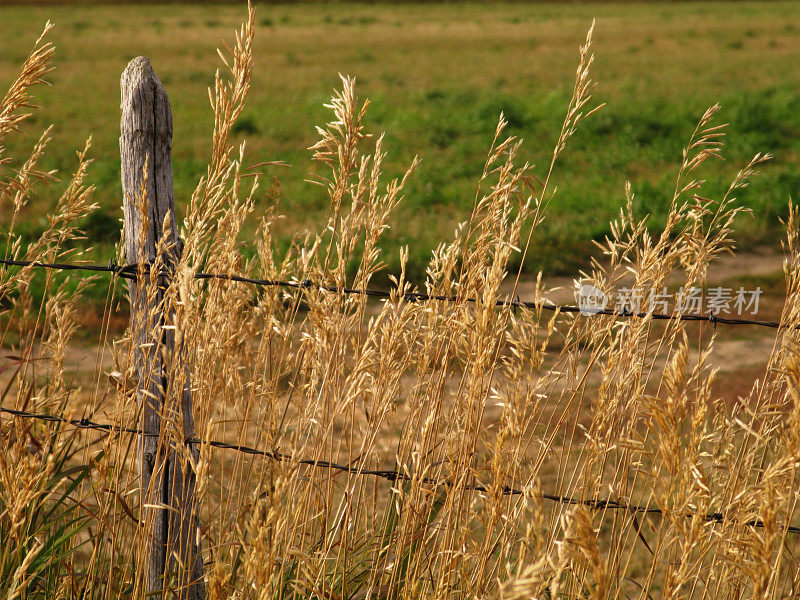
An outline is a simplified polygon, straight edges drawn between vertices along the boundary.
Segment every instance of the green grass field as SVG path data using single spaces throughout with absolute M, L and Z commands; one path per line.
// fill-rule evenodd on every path
M 574 136 L 554 175 L 558 191 L 534 242 L 528 268 L 556 272 L 572 269 L 585 259 L 594 239 L 602 238 L 624 199 L 623 184 L 630 178 L 637 198 L 635 208 L 657 228 L 670 198 L 683 144 L 706 107 L 719 100 L 722 120 L 730 123 L 727 161 L 707 168 L 708 194 L 720 193 L 725 181 L 757 151 L 772 152 L 775 158 L 739 197 L 756 215 L 739 223 L 739 238 L 744 245 L 772 241 L 789 198 L 800 190 L 800 3 L 795 2 L 669 3 L 359 5 L 337 4 L 259 6 L 256 64 L 249 106 L 237 127 L 237 135 L 247 140 L 247 161 L 285 160 L 293 167 L 266 172 L 279 176 L 282 190 L 279 233 L 283 244 L 295 233 L 318 227 L 327 205 L 323 189 L 303 181 L 319 169 L 305 149 L 316 141 L 314 127 L 329 118 L 324 105 L 342 73 L 357 75 L 361 97 L 373 100 L 366 121 L 372 133 L 385 132 L 390 174 L 399 174 L 417 152 L 423 158 L 385 241 L 388 268 L 397 268 L 399 245 L 410 245 L 412 275 L 419 277 L 434 245 L 450 237 L 457 223 L 467 218 L 475 196 L 475 187 L 500 111 L 507 115 L 511 133 L 525 139 L 523 156 L 545 172 L 572 88 L 578 48 L 593 17 L 596 21 L 594 78 L 599 82 L 594 99 L 608 104 Z M 245 17 L 246 6 L 172 5 L 134 6 L 16 6 L 0 8 L 0 84 L 7 86 L 47 19 L 55 21 L 56 67 L 50 86 L 37 89 L 41 109 L 26 130 L 33 135 L 12 139 L 8 154 L 24 157 L 41 129 L 55 122 L 54 138 L 45 166 L 69 172 L 87 135 L 94 135 L 92 172 L 102 210 L 86 225 L 99 257 L 109 258 L 119 230 L 119 75 L 132 56 L 148 55 L 167 88 L 173 106 L 175 189 L 179 207 L 185 203 L 205 167 L 210 151 L 211 114 L 207 91 L 219 63 L 215 49 Z M 35 237 L 55 193 L 46 191 L 29 213 L 28 232 Z

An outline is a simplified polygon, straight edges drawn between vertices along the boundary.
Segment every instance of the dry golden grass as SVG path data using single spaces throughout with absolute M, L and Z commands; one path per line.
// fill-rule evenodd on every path
M 249 93 L 254 23 L 253 12 L 223 56 L 228 70 L 215 81 L 213 157 L 191 200 L 181 231 L 183 252 L 160 309 L 171 321 L 180 351 L 168 356 L 161 442 L 173 446 L 183 466 L 196 472 L 206 594 L 212 598 L 392 599 L 397 598 L 779 598 L 795 596 L 798 583 L 797 539 L 786 527 L 796 522 L 800 418 L 800 222 L 794 208 L 786 225 L 786 300 L 769 362 L 755 385 L 733 403 L 714 394 L 716 330 L 673 320 L 658 325 L 650 317 L 574 316 L 496 307 L 516 275 L 507 268 L 515 255 L 536 248 L 536 230 L 554 193 L 550 174 L 537 178 L 532 166 L 518 160 L 520 141 L 504 135 L 505 120 L 499 120 L 468 220 L 432 254 L 423 291 L 456 297 L 454 301 L 409 302 L 402 294 L 411 288 L 401 268 L 391 300 L 375 305 L 362 296 L 316 289 L 252 288 L 241 283 L 195 280 L 197 270 L 366 288 L 382 266 L 377 244 L 417 162 L 400 179 L 383 182 L 384 143 L 366 134 L 354 80 L 346 77 L 329 105 L 332 115 L 312 149 L 331 207 L 319 234 L 296 240 L 287 254 L 276 253 L 273 236 L 276 212 L 258 217 L 257 256 L 245 260 L 237 241 L 253 214 L 261 183 L 242 167 L 243 146 L 235 147 L 230 133 Z M 101 434 L 3 416 L 0 442 L 0 587 L 7 597 L 143 597 L 152 507 L 142 505 L 134 436 L 122 433 Z M 633 214 L 631 193 L 587 278 L 609 291 L 626 271 L 640 289 L 657 289 L 669 282 L 703 286 L 711 261 L 732 248 L 732 223 L 740 209 L 734 197 L 766 156 L 755 155 L 719 199 L 703 198 L 701 172 L 724 148 L 714 106 L 704 113 L 686 146 L 664 232 L 656 237 Z M 82 289 L 58 284 L 47 274 L 45 300 L 38 306 L 29 290 L 35 269 L 1 270 L 3 347 L 16 347 L 6 362 L 4 405 L 39 412 L 76 414 L 75 385 L 65 364 Z M 96 419 L 134 426 L 139 420 L 132 332 L 106 344 L 80 407 Z M 74 257 L 75 220 L 94 208 L 85 179 L 86 149 L 41 241 L 23 249 L 12 225 L 6 233 L 11 256 L 50 261 Z M 46 75 L 53 47 L 40 40 L 0 106 L 0 140 L 14 133 L 33 86 Z M 185 373 L 181 358 L 188 364 L 198 436 L 272 449 L 288 459 L 271 460 L 200 445 L 197 459 L 184 443 L 180 404 Z M 575 89 L 553 157 L 555 163 L 575 128 L 591 111 L 591 30 L 580 53 Z M 52 177 L 35 169 L 48 140 L 46 131 L 24 168 L 0 181 L 1 206 L 20 211 L 36 182 Z M 174 560 L 160 597 L 183 597 L 190 570 Z M 389 481 L 359 473 L 376 468 L 397 469 L 406 478 Z M 297 459 L 333 460 L 350 468 L 347 472 L 299 463 Z M 658 513 L 616 508 L 603 500 L 658 509 Z M 553 503 L 552 494 L 577 498 L 581 504 Z

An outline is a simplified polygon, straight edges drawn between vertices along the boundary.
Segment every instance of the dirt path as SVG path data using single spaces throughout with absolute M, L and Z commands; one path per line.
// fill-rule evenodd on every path
M 748 393 L 755 379 L 763 377 L 765 367 L 775 342 L 776 330 L 752 326 L 740 326 L 720 329 L 710 363 L 720 370 L 714 392 L 734 398 Z M 784 255 L 772 248 L 761 247 L 747 253 L 733 256 L 727 255 L 721 256 L 709 267 L 708 286 L 721 285 L 732 279 L 743 277 L 764 277 L 769 276 L 782 277 Z M 575 304 L 575 277 L 550 277 L 542 280 L 547 299 L 556 304 Z M 746 318 L 774 320 L 778 318 L 784 297 L 782 288 L 776 289 L 765 289 L 758 314 L 754 316 L 741 315 Z M 518 293 L 522 299 L 534 298 L 535 280 L 520 281 Z M 680 272 L 669 279 L 669 285 L 677 285 L 682 281 Z
M 762 376 L 775 339 L 775 330 L 757 327 L 744 326 L 719 329 L 712 360 L 713 365 L 719 368 L 724 381 L 730 381 L 730 390 L 723 389 L 719 392 L 728 395 L 745 394 L 755 379 Z M 105 349 L 90 342 L 77 342 L 68 347 L 65 358 L 65 365 L 74 382 L 80 388 L 76 395 L 86 400 L 90 397 L 97 398 L 95 390 L 99 381 L 101 390 L 107 386 L 106 375 L 114 369 L 113 355 L 107 343 Z M 783 255 L 770 249 L 759 249 L 754 252 L 733 257 L 723 256 L 713 264 L 709 272 L 709 284 L 720 284 L 735 277 L 748 276 L 771 276 L 782 271 Z M 573 277 L 552 277 L 543 281 L 547 299 L 552 302 L 562 304 L 575 304 Z M 759 313 L 757 318 L 776 319 L 783 301 L 782 292 L 772 288 L 772 297 L 763 298 L 764 311 Z M 519 296 L 523 299 L 532 299 L 534 295 L 535 281 L 529 279 L 519 282 Z M 680 279 L 676 274 L 671 283 L 679 283 Z M 506 288 L 510 293 L 512 280 Z M 6 378 L 0 375 L 0 385 Z
M 709 275 L 708 279 L 710 284 L 717 284 L 729 279 L 743 275 L 756 276 L 771 275 L 782 271 L 784 255 L 769 247 L 761 247 L 745 254 L 732 255 L 723 255 L 713 262 L 709 269 Z M 563 276 L 543 278 L 543 287 L 548 290 L 547 297 L 552 302 L 561 304 L 575 302 L 574 290 L 575 286 L 575 280 L 578 276 L 577 271 L 574 277 Z M 533 297 L 535 289 L 535 280 L 529 279 L 520 281 L 518 288 L 518 295 L 524 299 Z M 669 284 L 678 284 L 681 280 L 681 273 L 676 273 L 669 279 Z M 510 292 L 513 282 L 512 278 L 507 287 Z

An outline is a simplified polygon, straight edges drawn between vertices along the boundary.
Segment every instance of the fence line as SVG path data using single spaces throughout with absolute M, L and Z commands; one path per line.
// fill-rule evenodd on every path
M 576 314 L 583 316 L 606 315 L 628 318 L 634 317 L 643 318 L 649 317 L 653 320 L 674 320 L 694 322 L 705 322 L 715 325 L 750 325 L 778 329 L 790 327 L 777 321 L 758 320 L 724 317 L 713 315 L 698 315 L 679 313 L 670 314 L 643 312 L 636 312 L 626 309 L 621 310 L 585 308 L 575 306 L 533 301 L 498 299 L 494 306 L 506 306 L 514 308 L 541 309 L 553 312 Z M 236 274 L 196 272 L 193 277 L 199 280 L 219 280 L 239 282 L 264 287 L 279 287 L 295 289 L 316 289 L 336 293 L 351 294 L 383 299 L 391 299 L 392 292 L 369 288 L 349 288 L 317 283 L 307 279 L 300 281 L 291 281 L 251 278 Z M 95 272 L 108 272 L 125 279 L 135 280 L 140 267 L 146 272 L 149 268 L 149 264 L 140 265 L 134 264 L 118 265 L 112 261 L 107 265 L 99 265 L 72 263 L 47 263 L 36 261 L 14 260 L 0 259 L 0 264 L 15 266 L 24 266 L 61 270 L 83 270 Z M 477 303 L 476 298 L 461 298 L 451 295 L 440 295 L 417 292 L 402 292 L 398 297 L 410 302 L 418 302 L 432 300 L 455 302 Z M 800 324 L 791 328 L 800 330 Z
M 352 474 L 358 476 L 373 476 L 393 482 L 402 481 L 413 481 L 436 486 L 457 487 L 448 479 L 425 477 L 416 478 L 412 475 L 391 469 L 364 469 L 327 460 L 295 458 L 288 454 L 214 440 L 208 440 L 192 437 L 183 441 L 187 444 L 205 445 L 221 449 L 228 449 L 249 455 L 261 456 L 281 462 L 287 462 Z M 539 493 L 540 497 L 546 500 L 565 505 L 581 505 L 596 510 L 625 510 L 638 514 L 664 515 L 665 511 L 656 507 L 631 504 L 611 499 L 583 499 L 551 493 Z M 86 418 L 72 419 L 54 415 L 33 413 L 0 407 L 0 413 L 6 413 L 16 417 L 51 422 L 64 423 L 77 428 L 97 430 L 105 432 L 128 433 L 142 435 L 159 435 L 145 433 L 140 429 L 110 424 L 96 423 Z M 727 520 L 722 512 L 705 513 L 703 521 L 721 524 Z M 490 487 L 483 485 L 463 485 L 457 489 L 490 493 L 494 490 Z M 500 490 L 503 495 L 522 495 L 526 491 L 505 485 Z M 763 528 L 765 524 L 761 519 L 753 519 L 742 524 L 747 526 Z M 793 534 L 800 534 L 800 526 L 784 526 L 779 528 Z M 696 513 L 687 512 L 682 515 L 688 518 L 696 517 Z
M 751 325 L 778 329 L 788 327 L 780 322 L 730 318 L 713 315 L 707 316 L 676 313 L 672 315 L 629 311 L 589 310 L 570 305 L 562 305 L 532 301 L 498 299 L 494 305 L 529 309 L 534 308 L 586 316 L 597 314 L 625 317 L 649 317 L 655 320 L 674 320 L 702 322 L 726 325 Z M 189 437 L 183 443 L 205 445 L 280 461 L 343 472 L 359 476 L 373 476 L 393 482 L 415 480 L 414 476 L 395 470 L 366 469 L 336 463 L 331 460 L 295 458 L 287 454 L 219 441 Z M 290 281 L 252 278 L 235 274 L 196 272 L 194 279 L 232 281 L 264 287 L 279 287 L 302 290 L 311 288 L 335 293 L 352 294 L 384 299 L 392 298 L 392 292 L 370 288 L 358 289 L 316 283 L 310 280 Z M 106 265 L 67 263 L 47 263 L 35 261 L 0 259 L 0 264 L 60 270 L 81 270 L 93 272 L 107 272 L 124 279 L 135 280 L 140 269 L 147 272 L 149 264 L 118 265 L 113 261 Z M 541 493 L 543 499 L 565 505 L 581 505 L 596 510 L 625 510 L 639 514 L 663 515 L 664 511 L 658 508 L 631 504 L 611 499 L 583 499 L 548 493 Z M 0 413 L 47 422 L 60 422 L 79 428 L 148 436 L 141 429 L 97 423 L 85 418 L 73 419 L 52 415 L 31 413 L 0 407 Z M 415 292 L 404 292 L 398 296 L 406 301 L 417 302 L 431 300 L 476 303 L 477 299 Z M 424 484 L 455 487 L 449 479 L 423 477 L 415 479 Z M 723 513 L 715 512 L 703 515 L 706 522 L 722 523 L 726 520 Z M 483 485 L 458 486 L 464 490 L 491 493 L 493 488 Z M 522 495 L 526 491 L 505 485 L 499 491 L 504 495 Z M 742 524 L 754 527 L 765 527 L 763 520 L 754 519 Z M 783 526 L 788 533 L 800 534 L 800 526 Z M 683 513 L 686 518 L 694 517 L 696 513 Z

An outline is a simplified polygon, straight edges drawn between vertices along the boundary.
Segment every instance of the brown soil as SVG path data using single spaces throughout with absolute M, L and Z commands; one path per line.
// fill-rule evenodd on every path
M 714 388 L 714 393 L 731 400 L 747 395 L 755 380 L 762 377 L 774 343 L 776 330 L 753 326 L 742 326 L 728 328 L 720 327 L 712 358 L 712 365 L 720 370 Z M 708 286 L 719 285 L 745 278 L 756 278 L 767 277 L 771 280 L 781 280 L 784 256 L 772 248 L 757 248 L 750 252 L 733 256 L 725 255 L 716 260 L 709 269 Z M 782 285 L 764 288 L 757 316 L 741 315 L 745 318 L 777 320 L 784 300 L 784 290 Z M 551 302 L 575 304 L 574 290 L 574 277 L 556 277 L 544 279 L 543 286 L 547 291 L 546 296 Z M 520 281 L 517 294 L 524 300 L 534 296 L 535 281 Z M 670 279 L 669 284 L 678 284 L 681 280 L 679 272 Z

